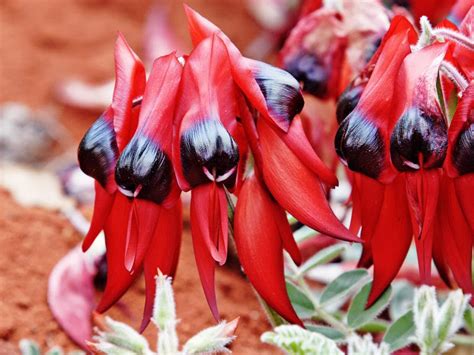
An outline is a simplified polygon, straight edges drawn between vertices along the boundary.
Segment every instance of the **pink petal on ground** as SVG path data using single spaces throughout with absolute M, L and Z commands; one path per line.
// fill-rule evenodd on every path
M 96 272 L 95 266 L 82 251 L 79 245 L 65 255 L 54 267 L 49 278 L 47 300 L 52 313 L 55 318 L 68 336 L 81 347 L 86 349 L 86 341 L 90 339 L 92 335 L 92 327 L 91 316 L 95 307 L 93 278 Z

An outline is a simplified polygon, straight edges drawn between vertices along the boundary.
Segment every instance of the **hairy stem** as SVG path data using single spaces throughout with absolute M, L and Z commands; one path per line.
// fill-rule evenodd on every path
M 458 87 L 460 91 L 464 91 L 467 87 L 468 86 L 468 82 L 464 77 L 456 68 L 456 67 L 449 62 L 444 60 L 441 64 L 440 68 L 443 74 L 444 74 Z

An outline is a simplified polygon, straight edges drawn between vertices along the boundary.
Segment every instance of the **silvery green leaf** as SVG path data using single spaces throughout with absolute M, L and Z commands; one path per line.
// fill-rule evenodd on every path
M 408 311 L 407 313 L 395 321 L 388 329 L 384 336 L 383 341 L 389 345 L 390 351 L 394 351 L 402 348 L 406 346 L 411 343 L 411 338 L 415 333 L 415 326 L 413 318 L 413 311 Z
M 126 324 L 114 320 L 109 317 L 105 317 L 105 324 L 109 330 L 105 331 L 98 331 L 96 336 L 94 338 L 95 343 L 99 346 L 106 348 L 108 343 L 110 346 L 111 352 L 116 348 L 122 349 L 124 352 L 128 351 L 135 354 L 151 354 L 147 340 L 131 327 Z
M 366 334 L 363 338 L 356 335 L 354 335 L 348 338 L 347 351 L 348 355 L 389 355 L 390 353 L 388 345 L 385 343 L 378 344 L 374 343 L 370 334 Z
M 294 238 L 297 243 L 300 243 L 317 235 L 317 232 L 314 230 L 306 226 L 303 226 L 293 233 Z
M 48 351 L 47 351 L 46 355 L 63 355 L 64 353 L 61 347 L 57 346 L 55 346 Z
M 470 332 L 468 333 L 474 334 L 474 310 L 472 306 L 468 305 L 466 310 L 464 314 L 464 320 L 465 328 Z
M 368 276 L 368 272 L 364 269 L 356 269 L 344 273 L 339 276 L 329 284 L 325 288 L 320 298 L 320 303 L 323 305 L 339 299 L 344 298 L 350 294 L 358 285 L 359 287 L 359 282 L 364 279 Z
M 277 346 L 291 355 L 343 355 L 343 352 L 339 350 L 335 342 L 327 338 L 320 334 L 306 330 L 296 325 L 282 325 L 269 332 L 265 332 L 261 337 L 261 341 L 267 343 Z
M 287 281 L 286 284 L 288 294 L 291 302 L 295 310 L 299 317 L 304 318 L 308 318 L 312 316 L 315 311 L 313 303 L 299 287 L 295 285 L 291 282 Z
M 174 298 L 173 290 L 171 284 L 171 278 L 164 275 L 160 274 L 156 276 L 156 289 L 152 319 L 159 329 L 163 329 L 168 326 L 172 325 L 175 326 L 176 324 L 176 308 Z
M 422 286 L 415 290 L 413 305 L 413 310 L 415 323 L 418 329 L 418 322 L 421 318 L 424 310 L 429 303 L 433 309 L 438 310 L 438 304 L 436 298 L 435 288 L 427 286 Z
M 305 324 L 306 329 L 312 332 L 315 332 L 321 334 L 326 337 L 337 342 L 344 340 L 345 336 L 343 333 L 331 327 L 312 324 Z
M 311 257 L 300 266 L 299 272 L 302 276 L 312 269 L 320 265 L 328 263 L 333 260 L 340 256 L 345 250 L 345 245 L 341 244 L 336 244 L 323 249 L 318 252 Z
M 19 343 L 19 347 L 22 355 L 40 355 L 40 350 L 39 346 L 35 341 L 27 339 L 21 339 Z
M 228 323 L 224 321 L 215 326 L 203 330 L 188 340 L 183 348 L 183 352 L 186 354 L 215 353 L 222 352 L 229 352 L 231 351 L 225 347 L 235 339 L 234 333 L 238 322 L 238 318 Z
M 390 300 L 391 292 L 391 286 L 386 290 L 370 308 L 365 309 L 372 284 L 371 282 L 365 285 L 357 294 L 354 298 L 350 306 L 347 316 L 347 321 L 349 326 L 353 329 L 357 329 L 369 322 L 373 320 L 387 307 Z
M 404 280 L 400 280 L 392 283 L 393 295 L 389 307 L 389 315 L 392 320 L 397 319 L 412 309 L 415 287 L 410 283 Z

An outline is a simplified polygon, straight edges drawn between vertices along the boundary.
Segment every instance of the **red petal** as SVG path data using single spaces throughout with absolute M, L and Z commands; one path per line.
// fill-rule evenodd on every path
M 408 202 L 406 196 L 404 176 L 400 175 L 390 184 L 385 187 L 384 199 L 383 206 L 378 219 L 378 223 L 371 240 L 373 254 L 374 270 L 374 279 L 368 300 L 367 306 L 372 305 L 389 285 L 396 276 L 405 258 L 410 246 L 412 233 L 408 208 Z
M 375 231 L 381 210 L 383 205 L 385 186 L 380 183 L 379 182 L 364 175 L 355 173 L 355 188 L 357 188 L 360 196 L 361 224 L 361 239 L 366 242 L 363 245 L 363 250 L 357 266 L 367 267 L 371 266 L 373 262 L 371 241 Z
M 338 180 L 334 173 L 326 166 L 313 149 L 305 134 L 300 116 L 295 116 L 287 133 L 286 134 L 280 131 L 277 131 L 279 137 L 293 152 L 301 161 L 303 164 L 317 174 L 322 181 L 330 187 L 334 187 L 338 185 Z
M 227 210 L 227 202 L 224 189 L 219 187 L 214 183 L 201 185 L 193 189 L 191 201 L 192 205 L 195 206 L 194 215 L 196 217 L 194 221 L 202 239 L 207 247 L 213 259 L 221 265 L 225 263 L 227 256 L 228 225 Z
M 133 119 L 132 110 L 132 103 L 133 99 L 143 95 L 146 82 L 146 74 L 143 64 L 127 43 L 123 35 L 119 33 L 115 46 L 115 71 L 116 79 L 112 103 L 112 108 L 114 112 L 114 125 L 119 151 L 123 150 L 135 131 L 137 122 Z
M 471 173 L 454 179 L 454 184 L 457 197 L 463 213 L 471 229 L 473 238 L 474 238 L 474 205 L 473 201 L 474 191 L 474 174 Z
M 441 172 L 438 168 L 431 170 L 422 170 L 417 173 L 406 173 L 406 187 L 412 224 L 412 228 L 415 239 L 421 282 L 430 284 L 431 275 L 431 267 L 433 236 L 431 232 L 435 217 L 438 200 L 440 186 Z
M 473 293 L 472 276 L 472 267 L 471 269 L 473 242 L 472 233 L 465 219 L 456 196 L 452 179 L 445 177 L 442 182 L 439 202 L 438 219 L 445 215 L 444 223 L 442 223 L 443 231 L 443 243 L 446 249 L 445 250 L 447 262 L 458 285 L 462 288 L 465 293 Z
M 459 176 L 459 172 L 458 169 L 454 163 L 454 148 L 457 144 L 460 134 L 472 124 L 474 124 L 474 117 L 472 113 L 474 109 L 474 84 L 471 83 L 463 93 L 463 95 L 456 108 L 456 110 L 448 130 L 448 148 L 447 155 L 444 166 L 449 176 L 454 177 Z
M 285 212 L 282 208 L 274 203 L 275 206 L 274 211 L 275 218 L 274 219 L 278 227 L 279 232 L 282 242 L 283 247 L 288 253 L 296 265 L 300 265 L 302 261 L 302 256 L 299 248 L 295 240 Z
M 139 273 L 138 270 L 131 275 L 126 269 L 124 262 L 126 238 L 126 234 L 129 214 L 132 204 L 123 194 L 117 194 L 111 211 L 104 229 L 106 245 L 107 267 L 107 280 L 104 293 L 97 308 L 98 313 L 103 313 L 115 303 L 126 291 Z
M 82 245 L 82 249 L 84 252 L 87 251 L 94 241 L 97 236 L 103 229 L 113 204 L 114 200 L 115 194 L 110 194 L 95 180 L 95 194 L 94 209 L 90 227 L 88 232 L 84 239 Z
M 275 218 L 282 218 L 278 210 L 279 206 L 275 204 L 256 177 L 252 175 L 244 181 L 237 204 L 234 218 L 235 240 L 238 253 L 242 266 L 250 281 L 262 298 L 276 311 L 291 323 L 302 324 L 295 312 L 288 297 L 285 285 L 283 258 L 282 250 L 283 246 L 279 226 Z
M 181 242 L 182 226 L 182 204 L 180 200 L 170 209 L 162 209 L 155 229 L 153 237 L 148 247 L 144 262 L 144 270 L 146 286 L 146 297 L 143 317 L 140 332 L 144 330 L 149 323 L 153 308 L 156 285 L 155 277 L 158 269 L 165 275 L 174 277 L 178 261 Z
M 207 214 L 208 209 L 206 208 L 207 204 L 201 205 L 196 203 L 195 193 L 198 188 L 209 188 L 205 185 L 192 190 L 191 204 L 191 208 L 190 212 L 191 216 L 191 226 L 194 251 L 197 267 L 205 295 L 210 308 L 213 315 L 216 320 L 220 319 L 217 304 L 215 290 L 215 270 L 216 264 L 210 252 L 206 238 L 209 239 L 209 227 L 205 222 L 201 220 L 203 213 Z M 201 196 L 199 192 L 197 196 Z
M 272 194 L 281 206 L 301 222 L 323 233 L 339 239 L 358 242 L 360 240 L 347 230 L 332 212 L 326 199 L 325 191 L 319 178 L 312 170 L 305 166 L 280 138 L 276 132 L 263 120 L 258 120 L 257 125 L 260 139 L 263 162 L 263 174 L 265 182 Z

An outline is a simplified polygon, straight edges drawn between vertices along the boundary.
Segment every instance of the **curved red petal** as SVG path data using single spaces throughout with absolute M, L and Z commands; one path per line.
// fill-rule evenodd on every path
M 359 191 L 360 196 L 361 224 L 361 238 L 364 242 L 361 257 L 357 265 L 368 268 L 373 264 L 372 249 L 371 241 L 375 231 L 384 199 L 385 186 L 377 181 L 364 175 L 355 173 L 355 186 Z
M 471 229 L 473 240 L 474 238 L 474 205 L 473 201 L 474 191 L 474 174 L 471 173 L 454 179 L 454 184 L 457 197 L 463 213 Z
M 278 224 L 275 219 L 279 213 L 275 213 L 278 207 L 255 176 L 253 174 L 244 181 L 236 207 L 234 221 L 235 240 L 238 254 L 243 268 L 251 283 L 262 298 L 276 311 L 291 323 L 302 325 L 292 306 L 287 293 L 285 285 L 283 258 L 283 246 Z
M 158 269 L 165 275 L 174 277 L 176 272 L 179 256 L 181 242 L 182 226 L 182 205 L 181 201 L 177 201 L 175 205 L 169 209 L 163 208 L 160 213 L 156 227 L 151 241 L 148 247 L 144 262 L 144 271 L 146 287 L 146 296 L 143 317 L 139 332 L 141 332 L 146 328 L 149 323 L 153 309 L 156 286 L 155 278 Z
M 272 194 L 281 206 L 296 218 L 310 227 L 330 236 L 347 241 L 359 242 L 360 240 L 346 229 L 333 213 L 326 198 L 325 191 L 319 178 L 312 170 L 305 166 L 280 138 L 273 128 L 268 125 L 265 120 L 259 120 L 257 124 L 260 140 L 263 163 L 263 174 L 265 182 Z
M 82 245 L 82 249 L 84 252 L 88 250 L 94 241 L 97 236 L 103 229 L 113 205 L 115 194 L 110 194 L 95 180 L 95 194 L 94 209 L 92 218 L 89 230 L 86 235 L 83 241 Z
M 124 262 L 126 238 L 126 234 L 129 214 L 133 204 L 123 194 L 116 194 L 114 203 L 104 228 L 106 246 L 107 268 L 107 280 L 105 290 L 97 308 L 98 313 L 103 313 L 113 305 L 127 290 L 133 281 L 139 273 L 137 269 L 132 275 L 126 270 Z
M 313 149 L 305 134 L 300 116 L 295 116 L 287 133 L 279 132 L 277 130 L 278 135 L 300 160 L 307 167 L 317 174 L 322 181 L 330 187 L 334 187 L 338 185 L 338 181 L 336 175 L 326 166 Z
M 120 152 L 123 150 L 132 136 L 136 128 L 137 123 L 132 112 L 132 103 L 133 99 L 143 95 L 145 89 L 146 79 L 146 75 L 144 65 L 130 47 L 121 33 L 119 33 L 115 46 L 115 71 L 116 79 L 112 103 L 112 107 L 114 114 L 114 126 L 116 133 L 117 144 Z
M 400 175 L 389 185 L 385 187 L 383 206 L 382 206 L 378 220 L 378 223 L 371 240 L 373 254 L 374 270 L 374 279 L 368 300 L 367 306 L 372 305 L 389 285 L 396 276 L 406 256 L 410 246 L 412 233 L 408 208 L 408 202 L 406 197 L 404 176 Z
M 201 282 L 208 304 L 213 315 L 216 320 L 220 319 L 217 304 L 215 289 L 215 271 L 216 263 L 209 250 L 208 243 L 209 235 L 208 237 L 209 230 L 208 221 L 203 221 L 202 219 L 204 210 L 204 216 L 206 215 L 208 210 L 206 207 L 207 203 L 203 205 L 197 203 L 196 195 L 195 193 L 197 189 L 193 189 L 192 193 L 190 214 L 191 216 L 191 226 L 194 252 L 197 266 Z M 198 192 L 197 196 L 201 197 L 201 194 Z M 207 191 L 208 187 L 203 186 Z M 201 201 L 200 197 L 198 200 Z

